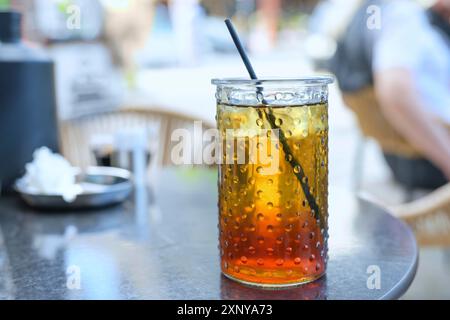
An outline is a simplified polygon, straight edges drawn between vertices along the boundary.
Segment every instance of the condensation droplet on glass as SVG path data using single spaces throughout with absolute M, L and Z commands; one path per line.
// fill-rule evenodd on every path
M 277 118 L 276 120 L 275 118 L 275 125 L 279 127 L 283 124 L 283 122 L 281 118 Z
M 262 127 L 264 123 L 262 119 L 258 118 L 256 121 L 257 126 L 261 127 L 261 125 Z
M 253 203 L 250 205 L 245 207 L 244 209 L 246 213 L 250 213 L 253 212 L 254 207 L 255 207 Z
M 303 130 L 302 132 L 302 136 L 306 138 L 308 135 L 308 131 L 307 130 Z
M 288 200 L 287 202 L 286 200 L 286 209 L 288 209 L 292 208 L 292 202 Z

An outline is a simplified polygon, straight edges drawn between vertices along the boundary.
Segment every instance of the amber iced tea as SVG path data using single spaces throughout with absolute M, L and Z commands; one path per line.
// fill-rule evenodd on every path
M 268 107 L 218 104 L 217 118 L 222 144 L 222 159 L 219 171 L 219 217 L 221 268 L 225 275 L 236 280 L 247 283 L 272 286 L 283 286 L 311 281 L 321 276 L 325 270 L 327 255 L 327 211 L 328 109 L 326 102 L 317 104 Z M 267 170 L 268 164 L 258 162 L 259 156 L 252 164 L 250 155 L 253 147 L 262 148 L 271 157 L 274 149 L 280 152 L 276 170 Z M 304 171 L 304 180 L 316 202 L 319 213 L 312 210 L 297 174 L 300 168 L 293 167 L 289 161 L 290 156 L 296 158 Z M 274 129 L 273 123 L 282 132 L 290 154 L 286 154 L 282 143 L 276 139 L 268 141 L 268 132 Z M 246 156 L 246 161 L 238 161 L 235 155 L 240 148 Z M 234 158 L 231 162 L 225 158 L 232 152 Z M 272 124 L 268 118 L 269 113 L 272 117 Z M 234 136 L 229 132 L 235 132 Z

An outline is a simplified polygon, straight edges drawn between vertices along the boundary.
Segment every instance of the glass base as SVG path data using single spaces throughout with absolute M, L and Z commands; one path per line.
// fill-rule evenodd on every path
M 222 273 L 223 275 L 229 279 L 250 287 L 271 290 L 278 290 L 298 287 L 315 281 L 319 279 L 325 275 L 325 272 L 307 279 L 286 283 L 278 283 L 274 284 L 266 283 L 251 282 L 239 279 L 223 272 Z

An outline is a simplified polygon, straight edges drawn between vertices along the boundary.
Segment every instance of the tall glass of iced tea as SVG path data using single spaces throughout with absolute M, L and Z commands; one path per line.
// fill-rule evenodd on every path
M 296 285 L 312 281 L 322 276 L 325 272 L 327 260 L 327 231 L 328 207 L 327 203 L 328 175 L 328 85 L 333 81 L 328 76 L 299 79 L 259 80 L 215 79 L 211 82 L 217 86 L 217 121 L 219 132 L 219 220 L 221 268 L 224 275 L 241 283 L 269 287 L 282 287 Z

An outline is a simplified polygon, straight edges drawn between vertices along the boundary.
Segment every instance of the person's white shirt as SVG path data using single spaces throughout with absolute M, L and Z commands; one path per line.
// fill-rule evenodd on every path
M 412 72 L 419 93 L 432 112 L 445 122 L 450 124 L 450 46 L 443 34 L 430 24 L 424 9 L 412 1 L 404 0 L 397 0 L 385 5 L 381 9 L 381 29 L 375 43 L 373 59 L 373 72 L 394 68 L 406 68 Z

